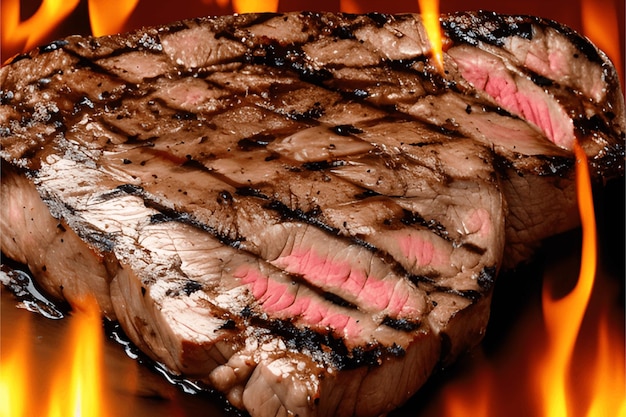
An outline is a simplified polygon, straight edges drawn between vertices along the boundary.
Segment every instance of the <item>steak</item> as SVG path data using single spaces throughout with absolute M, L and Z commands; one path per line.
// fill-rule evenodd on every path
M 595 183 L 624 175 L 625 106 L 615 69 L 604 54 L 572 30 L 541 18 L 470 12 L 442 16 L 445 72 L 440 72 L 431 64 L 429 44 L 419 15 L 301 13 L 248 14 L 188 20 L 126 34 L 98 38 L 71 36 L 18 56 L 0 70 L 0 130 L 2 165 L 2 254 L 25 264 L 50 295 L 74 303 L 92 293 L 106 318 L 117 320 L 134 344 L 172 372 L 209 385 L 251 416 L 377 416 L 395 409 L 415 393 L 439 364 L 447 364 L 481 340 L 488 320 L 494 283 L 499 271 L 527 260 L 542 239 L 578 226 L 573 147 L 577 140 L 588 156 Z

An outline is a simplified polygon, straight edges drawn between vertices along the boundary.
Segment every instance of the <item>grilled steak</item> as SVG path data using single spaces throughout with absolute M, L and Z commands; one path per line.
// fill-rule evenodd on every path
M 0 71 L 0 132 L 2 148 L 2 254 L 26 264 L 49 293 L 72 302 L 94 293 L 105 316 L 118 321 L 137 347 L 174 372 L 208 384 L 253 416 L 378 416 L 394 409 L 420 388 L 438 363 L 447 363 L 481 339 L 487 322 L 493 285 L 499 270 L 522 262 L 541 239 L 577 226 L 572 145 L 577 139 L 589 156 L 595 181 L 623 175 L 625 118 L 623 100 L 614 69 L 602 52 L 568 28 L 538 18 L 477 12 L 443 16 L 446 72 L 440 74 L 432 64 L 425 32 L 418 15 L 348 15 L 317 13 L 255 14 L 196 19 L 107 38 L 69 37 L 16 57 Z

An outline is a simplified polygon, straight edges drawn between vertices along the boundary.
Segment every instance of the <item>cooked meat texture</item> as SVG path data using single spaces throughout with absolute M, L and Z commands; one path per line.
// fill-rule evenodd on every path
M 0 70 L 0 129 L 2 165 L 2 252 L 27 265 L 50 294 L 74 303 L 87 294 L 95 295 L 104 314 L 119 323 L 137 346 L 176 373 L 210 384 L 253 416 L 378 416 L 394 409 L 420 388 L 438 363 L 447 363 L 480 340 L 485 330 L 494 280 L 499 270 L 526 260 L 537 241 L 577 225 L 572 147 L 576 139 L 589 155 L 594 181 L 624 175 L 624 106 L 615 71 L 607 58 L 586 40 L 558 24 L 531 17 L 503 16 L 480 12 L 442 16 L 446 48 L 443 74 L 431 65 L 425 32 L 418 15 L 252 14 L 190 20 L 122 35 L 99 38 L 73 36 L 21 55 Z

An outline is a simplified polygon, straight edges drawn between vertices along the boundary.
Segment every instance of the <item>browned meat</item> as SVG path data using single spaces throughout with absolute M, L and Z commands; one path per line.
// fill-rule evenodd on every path
M 527 259 L 536 242 L 577 225 L 572 144 L 577 138 L 591 159 L 594 181 L 624 175 L 624 106 L 614 68 L 588 41 L 552 21 L 479 12 L 442 16 L 446 42 L 445 73 L 440 75 L 431 64 L 424 30 L 418 15 L 255 14 L 197 19 L 105 38 L 70 37 L 19 56 L 0 70 L 0 130 L 2 165 L 2 254 L 26 264 L 50 294 L 74 302 L 88 292 L 95 294 L 104 314 L 118 321 L 135 345 L 174 372 L 212 385 L 234 405 L 256 416 L 379 416 L 399 406 L 423 384 L 438 363 L 446 363 L 481 340 L 488 319 L 493 283 L 499 270 Z

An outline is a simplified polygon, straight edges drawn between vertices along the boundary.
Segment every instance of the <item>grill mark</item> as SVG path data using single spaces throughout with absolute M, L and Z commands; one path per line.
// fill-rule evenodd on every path
M 412 321 L 414 320 L 408 320 L 404 318 L 399 319 L 393 318 L 387 316 L 383 320 L 382 324 L 392 328 L 399 331 L 409 332 L 414 331 L 420 328 L 422 323 L 418 320 Z
M 430 231 L 447 241 L 452 241 L 444 225 L 435 219 L 431 219 L 427 220 L 420 214 L 403 209 L 404 214 L 400 221 L 406 225 L 412 225 L 417 224 L 426 228 Z
M 171 221 L 179 222 L 194 227 L 210 234 L 223 244 L 238 249 L 240 248 L 242 242 L 245 241 L 245 237 L 239 236 L 232 238 L 226 235 L 219 233 L 215 228 L 200 221 L 191 214 L 184 212 L 180 212 L 161 203 L 151 196 L 141 187 L 130 184 L 122 184 L 112 191 L 101 195 L 101 198 L 106 199 L 116 198 L 122 193 L 139 197 L 143 200 L 145 206 L 153 209 L 159 212 L 150 217 L 150 223 L 165 223 Z
M 250 310 L 248 314 L 250 323 L 255 326 L 268 329 L 275 335 L 281 337 L 289 349 L 312 352 L 315 356 L 321 355 L 339 370 L 355 369 L 364 366 L 379 366 L 383 357 L 402 357 L 405 353 L 403 348 L 395 344 L 386 347 L 377 341 L 373 341 L 365 348 L 360 346 L 349 351 L 343 340 L 334 336 L 330 332 L 322 333 L 306 328 L 299 328 L 285 320 L 266 320 L 255 314 Z

